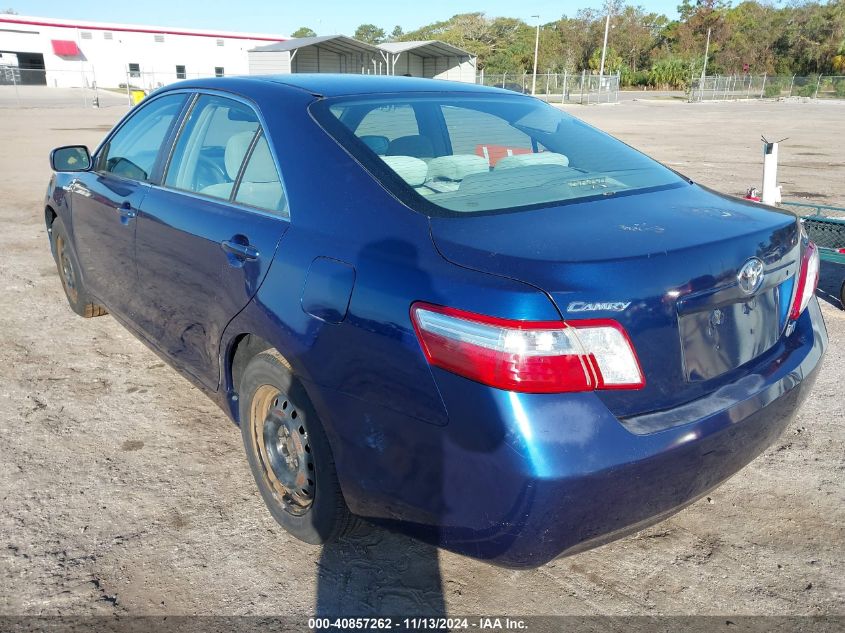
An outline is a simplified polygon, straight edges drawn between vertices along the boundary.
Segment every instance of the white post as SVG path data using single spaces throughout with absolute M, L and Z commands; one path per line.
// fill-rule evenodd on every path
M 565 68 L 563 79 L 562 90 L 562 96 L 561 103 L 563 104 L 566 100 L 566 94 L 568 79 L 568 72 Z
M 536 93 L 536 81 L 538 61 L 539 35 L 540 30 L 539 15 L 530 16 L 537 19 L 536 31 L 535 40 L 535 45 L 533 65 L 532 90 L 530 94 L 535 95 Z
M 702 84 L 706 75 L 706 70 L 708 58 L 709 50 L 709 45 L 711 33 L 711 29 L 708 28 L 706 44 L 702 72 L 701 76 Z
M 820 84 L 822 77 L 821 73 L 818 78 L 815 94 L 814 92 L 814 98 L 817 98 L 820 87 Z
M 582 70 L 581 89 L 580 103 L 583 104 L 584 92 L 584 85 L 586 77 L 586 69 Z
M 763 181 L 762 190 L 762 203 L 771 205 L 779 203 L 781 199 L 780 191 L 777 185 L 777 170 L 778 150 L 779 142 L 774 142 L 770 143 L 763 139 L 764 161 Z
M 11 71 L 12 81 L 14 86 L 17 104 L 19 108 L 21 104 L 17 80 L 15 73 L 16 68 L 11 66 Z
M 94 96 L 93 98 L 92 105 L 95 109 L 100 107 L 99 100 L 98 87 L 96 79 L 96 74 L 95 67 L 92 66 L 92 80 L 94 92 Z
M 609 29 L 610 13 L 610 8 L 608 5 L 608 12 L 606 17 L 606 21 L 604 33 L 604 39 L 601 58 L 599 77 L 603 76 L 607 45 Z
M 82 100 L 83 108 L 87 108 L 87 81 L 84 70 L 84 62 L 80 59 L 80 67 L 79 65 L 81 91 L 82 95 Z

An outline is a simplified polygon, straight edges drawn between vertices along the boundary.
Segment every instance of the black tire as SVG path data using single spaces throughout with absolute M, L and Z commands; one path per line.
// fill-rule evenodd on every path
M 332 453 L 325 432 L 303 387 L 293 374 L 289 365 L 274 349 L 257 354 L 248 364 L 241 380 L 239 392 L 241 431 L 249 464 L 262 497 L 274 519 L 292 535 L 309 544 L 324 544 L 335 540 L 355 527 L 357 520 L 350 512 L 343 497 L 337 477 Z
M 86 318 L 96 317 L 108 314 L 104 306 L 96 303 L 86 290 L 80 273 L 81 269 L 74 249 L 61 218 L 56 218 L 51 225 L 51 231 L 52 249 L 58 272 L 68 303 L 75 313 Z
M 845 309 L 845 282 L 844 280 L 840 288 L 840 299 L 841 307 L 844 311 Z

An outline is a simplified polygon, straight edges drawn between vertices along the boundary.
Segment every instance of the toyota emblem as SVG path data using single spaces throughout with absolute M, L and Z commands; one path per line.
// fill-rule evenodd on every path
M 764 275 L 763 270 L 764 265 L 760 259 L 753 257 L 744 263 L 737 276 L 738 284 L 742 292 L 747 295 L 752 295 L 759 289 L 762 284 Z

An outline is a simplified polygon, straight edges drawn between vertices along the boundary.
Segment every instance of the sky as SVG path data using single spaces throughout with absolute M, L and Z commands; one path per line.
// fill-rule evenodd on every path
M 531 15 L 539 15 L 541 22 L 550 22 L 564 15 L 573 16 L 581 8 L 601 8 L 603 0 L 528 0 L 524 1 L 504 0 L 417 0 L 412 2 L 400 0 L 323 0 L 319 2 L 243 0 L 222 2 L 214 0 L 147 0 L 141 2 L 126 1 L 58 0 L 0 0 L 1 9 L 10 8 L 22 15 L 81 20 L 159 25 L 166 26 L 288 35 L 301 26 L 308 26 L 321 35 L 341 33 L 351 35 L 360 23 L 372 23 L 390 32 L 398 23 L 406 32 L 435 21 L 445 20 L 458 13 L 481 11 L 492 17 L 503 16 L 520 18 L 531 24 L 537 22 Z M 675 17 L 679 0 L 642 0 L 635 2 L 647 10 Z

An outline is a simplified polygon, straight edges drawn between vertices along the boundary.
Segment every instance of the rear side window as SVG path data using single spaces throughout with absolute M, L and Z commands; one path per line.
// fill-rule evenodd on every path
M 149 179 L 162 145 L 185 100 L 185 94 L 165 95 L 144 105 L 127 120 L 107 142 L 98 159 L 99 171 L 106 172 L 132 180 L 145 181 Z
M 237 101 L 217 96 L 203 95 L 195 103 L 185 123 L 177 141 L 171 158 L 164 184 L 169 187 L 225 200 L 230 199 L 237 178 L 259 130 L 258 117 L 251 108 Z
M 257 139 L 245 167 L 234 198 L 236 202 L 250 206 L 287 215 L 287 205 L 281 181 L 270 151 L 269 145 L 263 133 Z
M 326 130 L 364 165 L 377 180 L 412 208 L 431 216 L 449 216 L 490 212 L 506 212 L 646 191 L 654 188 L 683 186 L 684 181 L 675 173 L 628 146 L 539 100 L 514 95 L 442 93 L 438 95 L 409 93 L 358 98 L 340 98 L 315 102 L 310 111 Z M 409 126 L 409 114 L 414 113 L 423 125 Z

